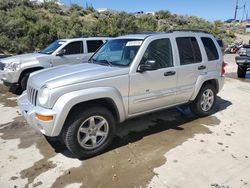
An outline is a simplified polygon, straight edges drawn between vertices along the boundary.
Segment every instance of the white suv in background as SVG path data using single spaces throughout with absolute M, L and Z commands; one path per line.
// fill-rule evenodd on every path
M 74 64 L 87 62 L 96 50 L 106 42 L 110 38 L 104 37 L 92 37 L 90 38 L 83 38 L 61 39 L 56 41 L 51 44 L 45 49 L 38 53 L 33 53 L 13 56 L 11 57 L 0 59 L 0 75 L 5 85 L 12 86 L 21 86 L 22 90 L 25 90 L 30 73 L 39 70 L 50 67 L 66 64 Z

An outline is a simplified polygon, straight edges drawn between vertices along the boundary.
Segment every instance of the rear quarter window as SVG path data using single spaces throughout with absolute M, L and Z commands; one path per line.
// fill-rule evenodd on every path
M 212 39 L 207 37 L 201 37 L 202 42 L 204 46 L 208 59 L 208 61 L 212 61 L 217 60 L 219 59 L 219 55 L 216 47 Z

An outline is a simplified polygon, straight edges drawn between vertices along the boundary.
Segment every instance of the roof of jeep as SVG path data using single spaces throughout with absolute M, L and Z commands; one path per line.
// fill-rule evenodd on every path
M 117 37 L 117 39 L 124 39 L 122 38 L 127 39 L 139 39 L 143 40 L 148 37 L 157 35 L 172 34 L 175 32 L 179 32 L 188 34 L 188 33 L 192 32 L 190 33 L 196 33 L 211 34 L 206 31 L 198 30 L 168 30 L 170 31 L 162 32 L 149 32 L 141 33 L 133 34 Z

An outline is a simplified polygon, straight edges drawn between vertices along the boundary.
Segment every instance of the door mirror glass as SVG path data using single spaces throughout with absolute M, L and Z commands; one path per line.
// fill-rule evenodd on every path
M 149 60 L 145 62 L 140 65 L 138 69 L 138 72 L 142 72 L 149 71 L 157 70 L 158 68 L 158 66 L 155 60 Z
M 56 56 L 62 56 L 66 54 L 66 50 L 64 49 L 60 50 L 59 52 L 57 52 Z

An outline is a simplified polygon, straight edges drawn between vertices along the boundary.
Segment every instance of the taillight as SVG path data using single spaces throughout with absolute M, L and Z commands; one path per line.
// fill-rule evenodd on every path
M 224 60 L 221 67 L 221 76 L 224 76 L 225 72 L 225 68 L 227 64 L 226 62 L 225 64 Z

